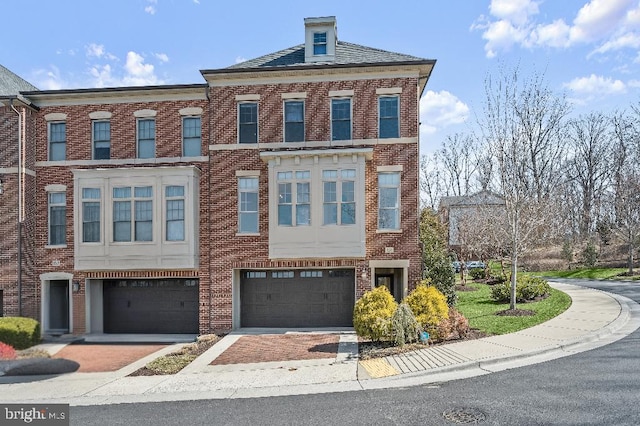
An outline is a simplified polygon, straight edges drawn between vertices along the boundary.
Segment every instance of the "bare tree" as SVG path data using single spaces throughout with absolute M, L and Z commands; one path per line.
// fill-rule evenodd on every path
M 422 207 L 430 208 L 435 211 L 437 210 L 440 199 L 444 194 L 442 172 L 436 159 L 435 154 L 422 155 L 420 166 L 420 177 L 421 201 Z
M 608 186 L 611 173 L 611 135 L 609 118 L 601 113 L 592 113 L 569 121 L 568 139 L 571 147 L 572 157 L 568 159 L 566 166 L 569 183 L 573 188 L 580 207 L 579 232 L 582 238 L 590 237 L 599 218 L 600 207 L 602 203 L 602 198 Z
M 616 114 L 613 120 L 615 140 L 614 158 L 613 165 L 614 169 L 613 176 L 613 203 L 615 210 L 615 223 L 617 232 L 627 244 L 628 250 L 627 262 L 629 275 L 633 275 L 634 255 L 640 233 L 640 130 L 636 121 L 640 115 L 640 109 L 634 108 L 635 117 L 628 117 L 621 113 Z
M 486 100 L 483 118 L 480 123 L 485 140 L 494 160 L 495 186 L 505 202 L 505 225 L 496 227 L 495 233 L 506 232 L 502 240 L 506 242 L 505 250 L 509 255 L 511 263 L 511 298 L 510 309 L 516 309 L 516 285 L 519 256 L 524 253 L 548 231 L 546 225 L 553 215 L 552 202 L 560 182 L 559 167 L 564 145 L 562 130 L 569 107 L 564 98 L 555 96 L 545 85 L 543 79 L 539 76 L 519 81 L 517 68 L 510 73 L 502 73 L 498 79 L 488 77 L 485 83 Z
M 436 154 L 437 163 L 440 165 L 445 182 L 447 195 L 458 196 L 467 195 L 474 191 L 479 161 L 478 148 L 475 140 L 472 136 L 456 133 L 447 137 Z

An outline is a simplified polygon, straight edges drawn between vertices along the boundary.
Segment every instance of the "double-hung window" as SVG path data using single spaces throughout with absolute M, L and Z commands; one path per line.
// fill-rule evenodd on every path
M 307 226 L 311 224 L 311 210 L 310 205 L 311 201 L 310 182 L 310 171 L 287 171 L 287 172 L 277 172 L 278 196 L 278 225 L 287 226 Z
M 259 226 L 258 203 L 259 198 L 258 187 L 258 177 L 240 177 L 238 180 L 239 206 L 238 233 L 258 233 Z
M 379 138 L 399 138 L 399 96 L 379 96 Z
M 331 100 L 331 109 L 332 131 L 332 140 L 351 140 L 351 98 L 338 98 Z
M 378 222 L 378 229 L 383 230 L 396 230 L 400 229 L 400 172 L 391 172 L 389 173 L 379 173 L 378 178 L 379 199 Z
M 354 225 L 356 220 L 355 187 L 356 169 L 344 169 L 342 170 L 323 170 L 322 174 L 323 180 L 323 225 Z
M 101 216 L 101 188 L 82 188 L 82 242 L 100 242 Z
M 152 199 L 153 193 L 151 186 L 133 187 L 133 195 L 131 187 L 121 187 L 113 189 L 113 237 L 115 242 L 138 241 L 152 241 L 153 215 L 153 203 Z
M 49 161 L 62 161 L 66 159 L 66 122 L 49 122 Z
M 49 245 L 66 245 L 66 194 L 63 192 L 50 192 L 48 195 L 49 223 L 49 237 L 48 239 Z
M 313 33 L 313 55 L 327 55 L 327 33 L 325 32 Z
M 285 142 L 301 142 L 305 140 L 304 111 L 304 101 L 298 100 L 294 100 L 290 101 L 285 101 L 284 104 L 285 137 Z
M 139 119 L 138 122 L 137 158 L 155 158 L 155 119 Z
M 201 155 L 201 117 L 183 117 L 183 156 L 188 157 L 197 156 Z
M 93 133 L 93 159 L 110 159 L 110 121 L 92 121 Z
M 258 143 L 258 103 L 247 102 L 238 104 L 238 124 L 239 143 Z
M 166 241 L 185 241 L 185 190 L 184 186 L 179 186 L 174 185 L 165 187 L 166 211 Z

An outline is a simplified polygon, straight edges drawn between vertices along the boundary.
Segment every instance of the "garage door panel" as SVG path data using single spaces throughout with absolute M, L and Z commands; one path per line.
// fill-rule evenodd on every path
M 108 333 L 198 333 L 198 314 L 199 300 L 198 287 L 195 280 L 172 280 L 105 280 L 103 284 L 104 324 L 104 330 Z
M 259 278 L 247 278 L 247 276 L 256 277 L 257 273 L 241 274 L 241 325 L 245 327 L 312 327 L 335 326 L 352 326 L 352 314 L 354 303 L 355 272 L 351 270 L 338 270 L 332 271 L 324 270 L 322 271 L 298 271 L 283 274 L 266 272 Z M 266 300 L 257 300 L 257 295 L 267 295 Z

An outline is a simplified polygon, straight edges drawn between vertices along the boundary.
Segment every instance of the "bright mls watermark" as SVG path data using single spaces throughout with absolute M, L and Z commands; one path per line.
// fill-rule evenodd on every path
M 0 425 L 18 425 L 31 424 L 43 426 L 69 426 L 69 404 L 0 404 Z

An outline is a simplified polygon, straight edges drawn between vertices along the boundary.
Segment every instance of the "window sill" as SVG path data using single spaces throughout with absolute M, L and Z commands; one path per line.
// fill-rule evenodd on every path
M 239 232 L 235 234 L 235 235 L 239 237 L 252 237 L 259 236 L 262 234 L 258 233 L 243 233 Z
M 67 248 L 67 246 L 66 244 L 62 244 L 60 245 L 45 245 L 45 249 L 60 249 Z
M 383 233 L 394 233 L 398 234 L 403 232 L 403 230 L 401 229 L 378 229 L 377 228 L 376 233 L 380 234 Z

